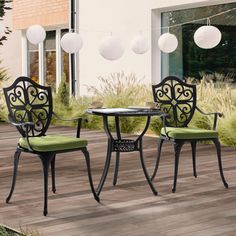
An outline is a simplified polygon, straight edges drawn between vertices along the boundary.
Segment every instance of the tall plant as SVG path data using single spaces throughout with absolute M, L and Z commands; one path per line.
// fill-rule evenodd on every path
M 5 104 L 2 87 L 6 84 L 6 82 L 9 78 L 7 74 L 7 70 L 5 68 L 1 67 L 0 68 L 0 121 L 5 121 L 7 117 Z M 1 60 L 0 63 L 1 65 Z
M 88 87 L 88 90 L 93 93 L 93 99 L 99 100 L 103 101 L 105 107 L 127 107 L 135 105 L 144 105 L 146 101 L 151 99 L 151 85 L 147 85 L 143 83 L 142 79 L 138 79 L 134 73 L 131 73 L 127 75 L 122 71 L 120 72 L 112 73 L 106 77 L 100 77 L 98 78 L 100 86 L 98 88 L 93 86 Z M 135 131 L 138 131 L 140 127 L 143 123 L 143 118 L 136 118 L 138 117 L 132 118 L 122 117 L 120 120 L 121 131 L 125 133 L 131 133 Z M 110 121 L 109 124 L 114 129 L 114 122 Z
M 7 5 L 13 1 L 11 0 L 0 0 L 0 21 L 2 21 L 6 11 L 12 9 L 12 8 Z M 4 34 L 0 37 L 0 45 L 3 45 L 3 41 L 6 41 L 7 39 L 7 35 L 8 35 L 12 32 L 9 27 L 6 26 L 4 30 Z

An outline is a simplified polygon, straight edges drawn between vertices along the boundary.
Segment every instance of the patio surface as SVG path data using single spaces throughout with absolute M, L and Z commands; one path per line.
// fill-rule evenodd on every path
M 43 198 L 43 183 L 41 163 L 37 157 L 23 153 L 21 159 L 15 191 L 10 204 L 6 204 L 5 200 L 10 188 L 12 172 L 13 156 L 19 136 L 14 127 L 0 124 L 0 222 L 16 228 L 20 227 L 35 230 L 47 236 L 126 236 L 178 236 L 182 235 L 201 236 L 231 236 L 236 235 L 236 152 L 235 148 L 222 147 L 222 153 L 225 176 L 229 184 L 229 190 L 224 188 L 219 175 L 215 150 L 213 146 L 200 144 L 197 149 L 197 164 L 198 176 L 196 180 L 192 175 L 191 149 L 189 144 L 184 145 L 180 159 L 179 175 L 176 194 L 171 193 L 174 160 L 172 146 L 168 143 L 164 143 L 160 169 L 154 182 L 160 196 L 153 195 L 144 177 L 139 159 L 138 153 L 127 153 L 121 154 L 121 163 L 117 186 L 113 188 L 112 183 L 114 160 L 113 160 L 105 186 L 100 196 L 101 200 L 100 205 L 95 201 L 90 193 L 84 159 L 80 152 L 76 152 L 58 155 L 56 162 L 56 175 L 57 191 L 56 195 L 49 191 L 49 213 L 47 217 L 42 216 Z M 97 186 L 103 168 L 106 151 L 106 137 L 103 132 L 82 130 L 82 137 L 88 138 L 92 170 L 95 186 Z M 157 138 L 149 137 L 144 137 L 144 154 L 150 174 L 155 161 Z M 52 127 L 48 133 L 58 133 L 68 135 L 75 135 L 74 129 L 65 127 Z

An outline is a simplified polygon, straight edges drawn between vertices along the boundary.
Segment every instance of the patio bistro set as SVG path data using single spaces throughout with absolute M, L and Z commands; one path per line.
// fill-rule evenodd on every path
M 52 192 L 56 193 L 55 174 L 55 162 L 56 154 L 75 151 L 82 151 L 87 165 L 88 177 L 92 193 L 96 201 L 100 201 L 99 197 L 105 182 L 109 169 L 112 153 L 116 152 L 116 163 L 113 181 L 114 186 L 117 182 L 120 158 L 120 153 L 136 151 L 140 152 L 140 160 L 145 177 L 154 195 L 158 195 L 152 181 L 157 173 L 160 160 L 163 142 L 166 140 L 172 141 L 174 146 L 175 157 L 174 179 L 172 192 L 176 191 L 180 151 L 185 142 L 190 142 L 192 149 L 193 173 L 197 178 L 196 163 L 196 142 L 202 140 L 211 140 L 215 145 L 217 153 L 220 175 L 225 188 L 229 187 L 224 177 L 221 159 L 221 148 L 216 129 L 217 122 L 217 118 L 223 115 L 220 113 L 204 113 L 196 106 L 196 86 L 188 84 L 176 77 L 168 76 L 161 83 L 152 86 L 154 100 L 159 108 L 155 109 L 127 108 L 88 109 L 87 112 L 94 115 L 99 115 L 103 117 L 104 129 L 108 139 L 107 155 L 102 175 L 96 191 L 94 187 L 91 173 L 89 153 L 87 149 L 87 140 L 80 137 L 80 131 L 82 122 L 87 120 L 81 118 L 77 118 L 77 132 L 76 137 L 67 137 L 60 135 L 46 135 L 47 130 L 51 122 L 52 116 L 61 119 L 53 110 L 52 93 L 50 87 L 41 86 L 30 79 L 26 77 L 20 77 L 9 87 L 4 89 L 4 93 L 9 113 L 9 120 L 18 130 L 22 136 L 19 140 L 14 157 L 14 169 L 11 189 L 6 201 L 8 203 L 12 196 L 16 181 L 19 159 L 22 152 L 27 152 L 35 154 L 39 157 L 42 163 L 44 176 L 44 207 L 43 214 L 46 216 L 48 212 L 48 175 L 49 169 L 51 166 L 52 182 Z M 157 157 L 154 171 L 151 176 L 148 174 L 143 157 L 142 139 L 148 128 L 152 116 L 159 116 L 163 122 L 163 126 L 158 143 Z M 145 127 L 141 133 L 136 139 L 126 139 L 121 137 L 119 118 L 122 116 L 143 116 L 147 118 Z M 209 130 L 196 128 L 189 128 L 188 125 L 192 118 L 195 110 L 199 111 L 202 115 L 214 115 L 214 120 L 213 129 Z M 108 116 L 114 117 L 115 121 L 115 135 L 113 135 L 108 126 Z

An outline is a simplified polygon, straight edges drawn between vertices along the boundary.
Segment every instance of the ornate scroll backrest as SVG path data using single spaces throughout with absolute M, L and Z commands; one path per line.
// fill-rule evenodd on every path
M 10 87 L 4 89 L 5 99 L 8 107 L 9 115 L 14 122 L 21 122 L 19 123 L 28 122 L 32 122 L 36 125 L 28 130 L 28 136 L 41 136 L 45 134 L 50 123 L 52 115 L 52 97 L 51 88 L 39 85 L 28 77 L 18 77 L 15 81 Z M 25 136 L 25 132 L 21 126 L 17 127 L 22 136 Z
M 152 86 L 154 100 L 162 112 L 169 114 L 169 116 L 166 120 L 166 125 L 174 127 L 186 127 L 190 121 L 194 113 L 196 106 L 196 86 L 188 84 L 176 77 L 172 76 L 168 76 L 161 83 Z

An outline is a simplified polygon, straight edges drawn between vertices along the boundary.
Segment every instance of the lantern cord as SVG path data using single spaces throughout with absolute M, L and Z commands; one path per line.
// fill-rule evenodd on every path
M 202 18 L 197 19 L 181 23 L 172 25 L 159 27 L 155 28 L 152 28 L 151 31 L 153 31 L 161 29 L 167 29 L 168 31 L 172 28 L 181 26 L 183 25 L 192 23 L 206 20 L 206 24 L 210 23 L 210 21 L 211 19 L 224 14 L 231 12 L 236 10 L 236 8 L 232 8 L 225 11 L 220 12 L 216 14 Z M 97 29 L 95 30 L 91 30 L 79 27 L 79 31 L 86 32 L 104 33 L 108 33 L 108 35 L 112 35 L 109 33 L 112 32 L 114 33 L 114 30 L 101 30 Z M 150 31 L 151 30 L 145 30 L 141 29 L 143 30 L 139 30 L 139 32 L 142 31 L 142 33 Z M 127 31 L 131 32 L 128 30 L 120 30 L 123 31 Z
M 160 28 L 165 29 L 172 28 L 176 27 L 191 23 L 194 23 L 195 22 L 207 20 L 209 23 L 210 21 L 210 19 L 220 15 L 222 15 L 230 12 L 236 10 L 236 8 L 232 8 L 232 9 L 227 10 L 213 15 L 211 16 L 206 17 L 197 19 L 195 20 L 190 21 L 177 24 L 168 26 L 164 26 Z M 154 28 L 151 30 L 155 30 Z M 209 18 L 209 22 L 208 20 Z

